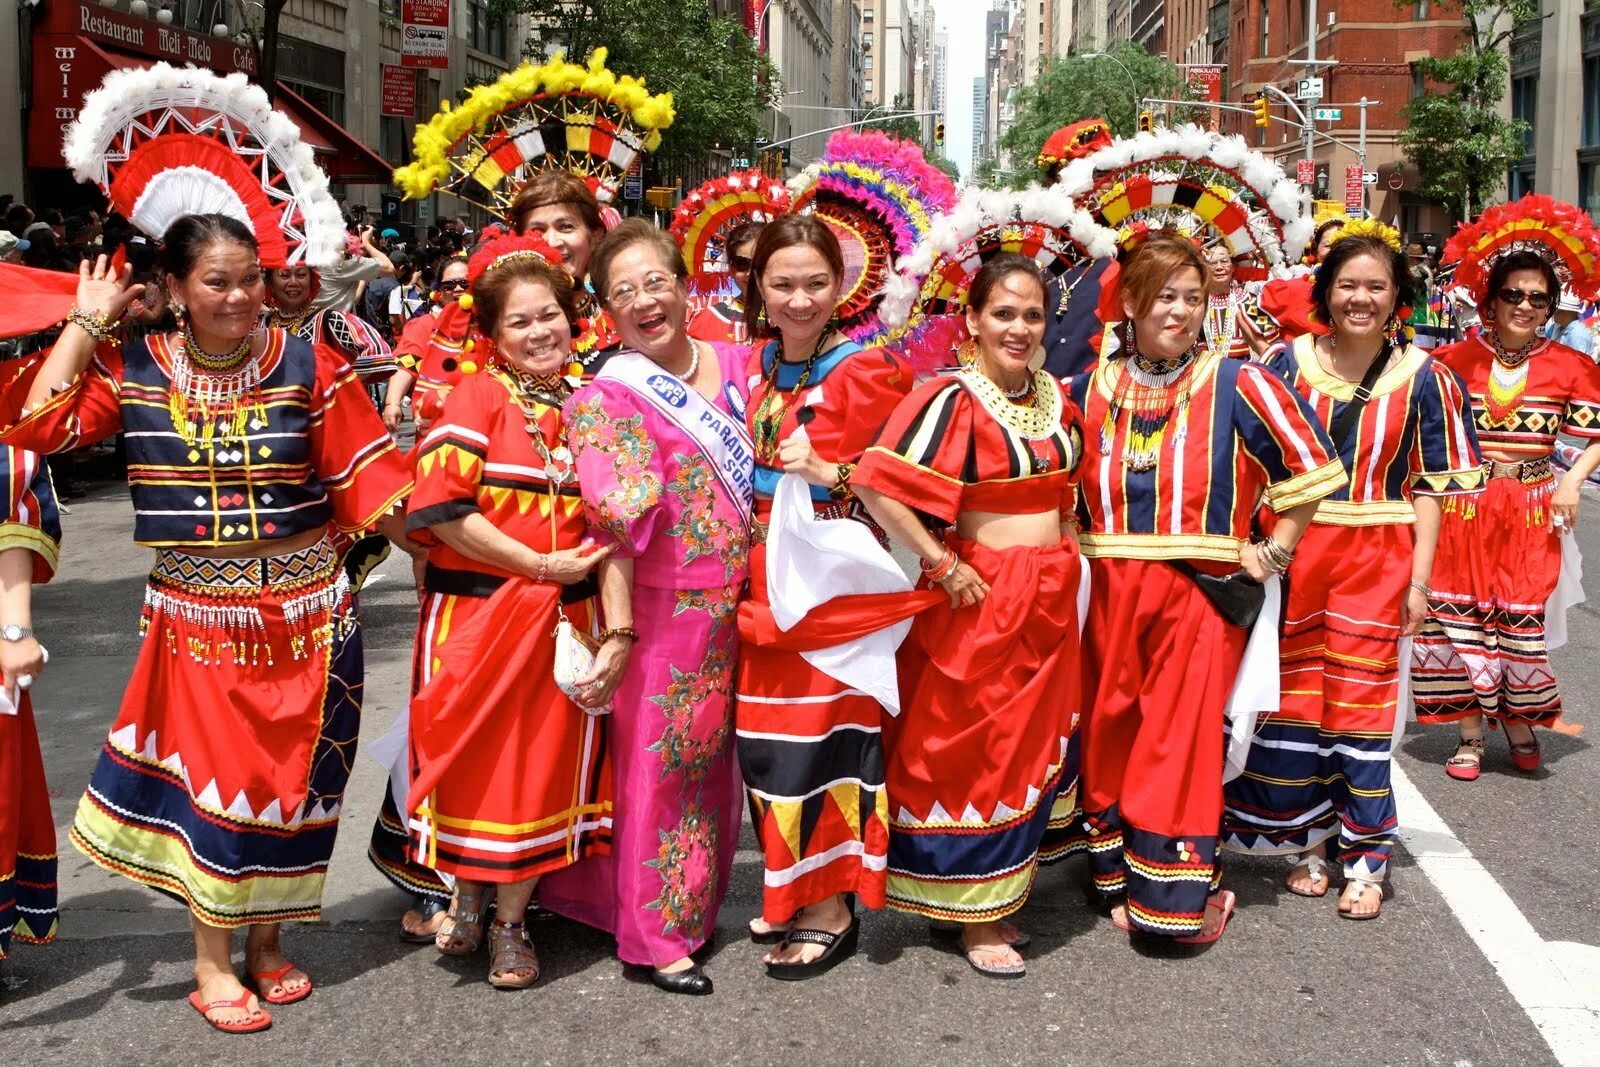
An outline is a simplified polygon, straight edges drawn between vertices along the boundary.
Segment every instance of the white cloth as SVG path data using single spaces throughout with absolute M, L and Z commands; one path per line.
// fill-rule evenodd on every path
M 390 727 L 376 740 L 364 746 L 367 754 L 378 763 L 388 769 L 391 795 L 403 821 L 406 817 L 410 770 L 408 756 L 408 738 L 409 704 L 403 706 Z
M 793 627 L 812 609 L 839 596 L 910 591 L 914 585 L 864 524 L 848 519 L 821 520 L 816 517 L 807 484 L 796 474 L 785 474 L 776 485 L 767 537 L 766 572 L 769 602 L 777 626 L 784 631 Z M 901 711 L 895 655 L 913 623 L 907 619 L 854 641 L 800 654 L 810 666 L 844 685 L 877 699 L 892 716 Z
M 333 265 L 318 270 L 319 288 L 311 303 L 312 310 L 333 309 L 350 312 L 355 306 L 356 295 L 362 283 L 374 280 L 383 274 L 383 266 L 369 257 L 353 257 L 345 256 Z
M 21 690 L 29 687 L 20 681 L 9 688 L 0 688 L 0 715 L 9 716 L 15 716 L 20 715 Z M 40 651 L 43 662 L 47 664 L 49 660 L 48 650 L 41 645 Z M 21 677 L 31 683 L 32 675 L 26 675 Z
M 1279 621 L 1282 597 L 1281 578 L 1273 575 L 1264 583 L 1265 599 L 1262 610 L 1251 631 L 1225 711 L 1228 740 L 1222 782 L 1229 782 L 1243 773 L 1259 717 L 1280 711 Z
M 1561 564 L 1558 582 L 1546 605 L 1546 651 L 1552 651 L 1566 644 L 1568 639 L 1566 612 L 1586 599 L 1582 586 L 1582 556 L 1576 536 L 1569 532 L 1561 535 Z

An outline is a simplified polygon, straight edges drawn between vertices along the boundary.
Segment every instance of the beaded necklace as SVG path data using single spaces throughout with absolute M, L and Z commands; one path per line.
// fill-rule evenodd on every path
M 540 406 L 560 409 L 572 390 L 561 373 L 539 376 L 510 365 L 503 365 L 503 379 L 510 388 L 512 398 L 524 416 L 526 429 L 545 464 L 545 472 L 551 486 L 563 485 L 575 477 L 571 453 L 563 444 L 551 450 L 544 440 L 538 420 Z
M 1487 426 L 1493 428 L 1509 426 L 1515 421 L 1525 389 L 1532 355 L 1543 338 L 1536 335 L 1515 351 L 1508 351 L 1495 332 L 1485 329 L 1479 334 L 1488 341 L 1493 354 L 1487 385 L 1483 421 Z
M 1175 440 L 1180 445 L 1185 434 L 1185 415 L 1192 383 L 1191 371 L 1197 361 L 1197 351 L 1193 348 L 1172 359 L 1154 360 L 1137 350 L 1131 328 L 1125 332 L 1129 355 L 1120 364 L 1121 374 L 1100 432 L 1101 452 L 1111 452 L 1117 423 L 1123 411 L 1129 412 L 1128 431 L 1122 457 L 1123 466 L 1137 473 L 1155 468 L 1161 452 L 1165 431 L 1176 412 L 1180 423 Z
M 1236 332 L 1239 307 L 1235 291 L 1230 291 L 1229 295 L 1222 297 L 1210 296 L 1204 328 L 1204 334 L 1209 350 L 1220 355 L 1226 354 L 1232 345 Z
M 167 345 L 172 364 L 169 412 L 174 428 L 188 445 L 214 448 L 245 440 L 248 429 L 264 426 L 268 420 L 265 404 L 260 394 L 261 376 L 261 356 L 251 353 L 256 331 L 252 331 L 231 352 L 219 356 L 203 351 L 187 327 L 183 328 L 178 346 Z
M 777 386 L 778 367 L 783 363 L 783 343 L 780 335 L 774 358 L 765 380 L 762 397 L 754 409 L 752 424 L 756 458 L 763 463 L 771 464 L 777 455 L 782 425 L 790 410 L 809 382 L 817 361 L 823 352 L 825 343 L 833 331 L 830 324 L 819 337 L 793 389 L 786 391 Z

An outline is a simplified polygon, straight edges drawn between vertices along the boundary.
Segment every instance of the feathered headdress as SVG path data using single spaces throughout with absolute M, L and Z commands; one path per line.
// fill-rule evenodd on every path
M 919 146 L 879 132 L 838 131 L 830 138 L 822 158 L 789 182 L 796 211 L 810 211 L 827 224 L 839 239 L 845 260 L 845 276 L 837 318 L 840 328 L 858 343 L 869 346 L 884 341 L 890 331 L 876 313 L 884 284 L 901 257 L 908 256 L 931 229 L 934 218 L 955 206 L 957 195 L 954 184 L 944 172 L 928 163 Z
M 1083 157 L 1113 144 L 1113 137 L 1109 123 L 1103 118 L 1092 118 L 1061 127 L 1047 138 L 1036 160 L 1037 166 L 1047 174 L 1071 160 Z
M 746 222 L 766 222 L 788 212 L 791 200 L 788 188 L 783 182 L 769 178 L 757 170 L 743 170 L 708 181 L 685 196 L 675 211 L 669 230 L 680 246 L 694 285 L 699 290 L 714 290 L 727 280 L 726 263 L 717 254 L 730 231 Z
M 1174 230 L 1194 236 L 1204 244 L 1224 244 L 1232 256 L 1257 254 L 1274 273 L 1297 259 L 1315 227 L 1308 191 L 1284 173 L 1276 162 L 1249 147 L 1241 137 L 1217 135 L 1192 124 L 1135 135 L 1065 164 L 1057 183 L 1103 223 L 1116 230 L 1126 246 L 1157 230 Z
M 1456 265 L 1455 282 L 1469 291 L 1480 306 L 1484 303 L 1488 277 L 1498 259 L 1516 251 L 1533 251 L 1552 266 L 1563 285 L 1583 300 L 1593 300 L 1600 296 L 1600 276 L 1596 270 L 1600 239 L 1600 230 L 1584 210 L 1544 195 L 1529 194 L 1514 202 L 1487 208 L 1473 223 L 1461 225 L 1447 243 L 1440 261 Z
M 333 264 L 345 239 L 343 220 L 322 173 L 294 123 L 271 107 L 265 92 L 238 73 L 222 76 L 203 70 L 158 63 L 150 67 L 114 70 L 87 99 L 66 134 L 63 155 L 77 179 L 98 184 L 114 207 L 144 233 L 159 239 L 173 222 L 184 215 L 218 213 L 237 219 L 252 231 L 260 247 L 261 262 L 269 268 L 302 263 L 317 267 Z
M 641 79 L 613 73 L 605 67 L 607 49 L 596 48 L 585 67 L 568 62 L 560 52 L 542 66 L 525 63 L 490 84 L 475 87 L 458 108 L 447 101 L 430 121 L 416 127 L 412 163 L 395 171 L 394 182 L 412 200 L 441 188 L 502 218 L 520 189 L 535 172 L 563 168 L 588 181 L 600 202 L 611 201 L 638 153 L 654 151 L 674 117 L 671 93 L 651 95 Z
M 1347 238 L 1356 237 L 1366 237 L 1378 240 L 1395 253 L 1403 252 L 1402 236 L 1398 230 L 1376 218 L 1364 218 L 1344 222 L 1338 231 L 1328 238 L 1330 247 Z

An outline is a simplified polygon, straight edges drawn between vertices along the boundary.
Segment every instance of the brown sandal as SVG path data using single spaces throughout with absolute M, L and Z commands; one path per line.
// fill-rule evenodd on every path
M 435 943 L 440 953 L 451 956 L 467 956 L 476 952 L 483 940 L 487 891 L 481 889 L 476 895 L 462 892 L 459 887 L 451 902 L 445 922 L 435 937 Z
M 1482 759 L 1485 746 L 1482 736 L 1474 738 L 1459 737 L 1456 753 L 1445 763 L 1446 774 L 1454 779 L 1462 781 L 1474 781 L 1480 776 Z
M 524 922 L 505 923 L 497 919 L 490 923 L 489 933 L 490 951 L 489 984 L 498 989 L 527 989 L 537 982 L 540 974 L 539 960 L 526 934 Z M 532 972 L 523 975 L 516 972 Z

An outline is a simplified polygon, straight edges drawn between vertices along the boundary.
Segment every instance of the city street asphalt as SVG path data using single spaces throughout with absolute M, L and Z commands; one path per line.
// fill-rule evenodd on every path
M 1224 939 L 1206 951 L 1135 947 L 1086 901 L 1081 859 L 1044 871 L 1018 921 L 1035 937 L 1022 981 L 984 979 L 910 917 L 885 912 L 865 918 L 861 953 L 818 981 L 771 982 L 743 928 L 758 909 L 760 861 L 747 827 L 706 967 L 717 987 L 710 998 L 671 997 L 616 962 L 607 937 L 567 921 L 541 917 L 531 929 L 545 970 L 536 988 L 515 995 L 490 989 L 483 955 L 460 961 L 398 942 L 396 920 L 406 901 L 365 860 L 368 832 L 385 784 L 382 768 L 361 756 L 350 784 L 322 922 L 285 930 L 287 954 L 314 976 L 317 991 L 304 1003 L 277 1009 L 271 1031 L 243 1038 L 210 1031 L 184 1000 L 193 985 L 187 913 L 173 902 L 90 865 L 64 834 L 133 664 L 147 552 L 133 545 L 126 489 L 104 483 L 72 506 L 58 579 L 36 592 L 35 624 L 53 657 L 34 694 L 61 849 L 61 939 L 50 946 L 19 945 L 0 969 L 0 1063 L 17 1065 L 450 1063 L 1137 1064 L 1600 1064 L 1600 955 L 1595 886 L 1600 884 L 1600 753 L 1600 595 L 1574 612 L 1571 643 L 1555 657 L 1571 720 L 1592 725 L 1582 738 L 1543 733 L 1546 768 L 1529 779 L 1512 770 L 1502 738 L 1491 735 L 1483 778 L 1467 785 L 1444 776 L 1454 730 L 1411 727 L 1395 761 L 1426 803 L 1399 809 L 1409 839 L 1392 866 L 1392 893 L 1378 922 L 1341 921 L 1333 901 L 1295 898 L 1281 888 L 1284 861 L 1231 860 L 1227 880 L 1241 905 Z M 368 659 L 363 743 L 382 735 L 403 702 L 416 602 L 408 565 L 391 558 L 363 597 Z M 1600 500 L 1587 499 L 1580 542 L 1600 575 Z

